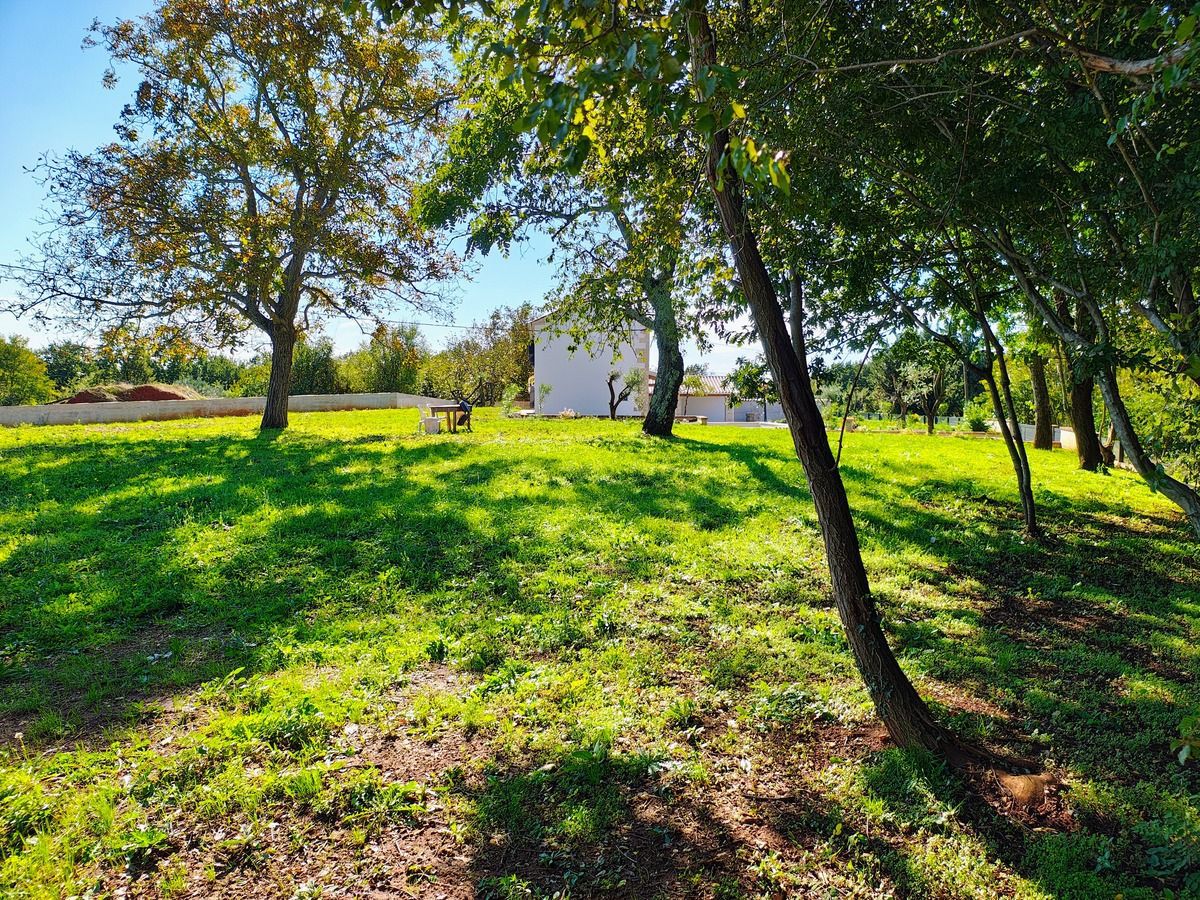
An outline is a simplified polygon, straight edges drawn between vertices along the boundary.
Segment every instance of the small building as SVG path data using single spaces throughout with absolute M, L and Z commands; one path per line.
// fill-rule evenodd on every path
M 681 387 L 675 415 L 704 416 L 711 422 L 777 421 L 785 418 L 779 402 L 768 403 L 764 419 L 762 403 L 754 401 L 733 402 L 732 391 L 725 376 L 703 375 L 699 378 L 704 386 L 702 390 L 690 394 Z M 650 385 L 654 385 L 654 376 L 650 375 Z
M 625 334 L 573 334 L 546 314 L 531 322 L 534 334 L 533 346 L 534 382 L 531 398 L 536 412 L 543 415 L 556 415 L 568 409 L 585 416 L 607 416 L 609 412 L 609 374 L 614 371 L 620 373 L 614 385 L 619 392 L 626 373 L 637 368 L 648 374 L 650 333 L 642 326 L 632 322 Z M 618 406 L 618 416 L 642 415 L 647 408 L 649 392 L 648 379 L 643 377 L 639 391 Z
M 548 313 L 532 321 L 534 337 L 532 351 L 534 376 L 531 396 L 534 411 L 541 415 L 556 415 L 568 409 L 582 416 L 607 416 L 609 412 L 609 374 L 615 371 L 619 374 L 614 385 L 620 391 L 626 373 L 641 368 L 643 375 L 640 388 L 635 395 L 618 406 L 617 416 L 645 415 L 656 378 L 650 367 L 650 331 L 633 322 L 624 333 L 606 334 L 595 331 L 584 333 L 565 325 Z M 700 375 L 704 389 L 688 396 L 681 390 L 675 415 L 704 416 L 711 422 L 779 421 L 785 417 L 779 402 L 769 403 L 764 414 L 762 403 L 750 400 L 734 403 L 726 376 Z

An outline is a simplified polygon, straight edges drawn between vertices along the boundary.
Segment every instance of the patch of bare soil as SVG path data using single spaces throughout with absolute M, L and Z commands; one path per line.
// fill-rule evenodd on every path
M 412 820 L 363 833 L 349 825 L 273 806 L 274 818 L 236 816 L 220 825 L 180 822 L 172 832 L 170 853 L 144 874 L 113 873 L 105 885 L 118 897 L 161 897 L 165 877 L 180 872 L 185 886 L 176 883 L 170 896 L 230 900 L 300 897 L 453 900 L 482 896 L 481 887 L 508 878 L 549 894 L 569 884 L 572 897 L 713 899 L 732 890 L 767 897 L 839 896 L 902 897 L 906 888 L 881 869 L 863 877 L 830 848 L 833 838 L 882 859 L 920 838 L 896 829 L 855 831 L 853 811 L 838 810 L 820 790 L 820 774 L 836 761 L 860 760 L 889 746 L 887 734 L 877 723 L 851 727 L 825 723 L 806 729 L 748 733 L 724 711 L 708 712 L 683 738 L 700 754 L 707 778 L 690 779 L 668 760 L 640 774 L 609 768 L 603 776 L 619 794 L 620 814 L 599 839 L 570 847 L 522 834 L 467 832 L 456 819 L 456 798 L 478 803 L 505 777 L 530 779 L 555 767 L 503 758 L 485 736 L 446 728 L 433 735 L 409 727 L 412 699 L 428 691 L 470 691 L 473 680 L 442 665 L 415 672 L 396 698 L 395 728 L 347 727 L 341 745 L 345 769 L 378 768 L 385 783 L 416 781 L 427 787 L 426 808 Z M 1014 821 L 1046 828 L 1061 805 L 1056 784 L 1047 777 L 993 775 L 979 790 L 992 808 Z M 539 817 L 538 794 L 529 794 L 519 813 L 532 819 Z M 778 882 L 764 875 L 764 865 L 779 865 L 790 873 Z
M 118 393 L 119 400 L 127 402 L 136 401 L 151 401 L 198 399 L 202 396 L 193 389 L 175 385 L 151 384 L 142 384 Z

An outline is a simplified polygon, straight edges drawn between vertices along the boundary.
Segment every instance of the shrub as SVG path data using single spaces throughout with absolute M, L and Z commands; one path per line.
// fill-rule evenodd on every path
M 990 402 L 983 394 L 972 400 L 965 408 L 963 417 L 968 430 L 974 432 L 989 431 L 989 423 L 992 413 Z
M 520 388 L 516 385 L 510 385 L 503 391 L 500 407 L 502 415 L 507 417 L 513 415 L 514 408 L 513 403 L 520 392 Z

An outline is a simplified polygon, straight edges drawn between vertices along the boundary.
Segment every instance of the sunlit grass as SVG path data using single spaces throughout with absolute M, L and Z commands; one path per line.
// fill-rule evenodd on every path
M 479 884 L 530 881 L 532 892 L 620 893 L 620 864 L 578 861 L 636 824 L 629 794 L 639 785 L 692 796 L 719 789 L 727 763 L 807 786 L 826 806 L 799 826 L 793 854 L 748 849 L 740 890 L 801 890 L 813 879 L 855 891 L 885 882 L 908 896 L 988 896 L 992 885 L 1030 897 L 1180 891 L 1200 859 L 1199 781 L 1168 752 L 1177 722 L 1200 703 L 1200 564 L 1179 514 L 1129 473 L 1081 474 L 1069 453 L 1033 453 L 1035 491 L 1051 540 L 1045 547 L 1025 540 L 1003 444 L 950 436 L 848 434 L 842 465 L 884 622 L 905 666 L 945 719 L 965 734 L 1039 756 L 1073 785 L 1080 831 L 1066 836 L 1021 836 L 961 814 L 961 784 L 928 760 L 891 750 L 814 768 L 763 757 L 762 736 L 789 735 L 802 755 L 820 728 L 858 729 L 872 718 L 829 599 L 819 529 L 786 431 L 683 427 L 672 442 L 642 438 L 634 423 L 499 420 L 484 411 L 474 434 L 417 436 L 415 412 L 297 414 L 286 433 L 261 436 L 250 419 L 0 431 L 0 739 L 7 743 L 0 794 L 0 883 L 17 897 L 81 893 L 98 882 L 151 892 L 156 872 L 202 897 L 211 874 L 341 841 L 358 855 L 379 830 L 427 822 L 481 854 L 493 834 L 546 858 L 538 871 L 487 872 Z M 409 735 L 432 746 L 462 734 L 476 750 L 460 764 L 484 786 L 386 784 L 374 764 L 358 761 L 364 733 Z M 199 840 L 212 873 L 187 867 L 182 848 Z M 697 871 L 704 894 L 728 876 Z M 446 670 L 454 682 L 420 680 Z

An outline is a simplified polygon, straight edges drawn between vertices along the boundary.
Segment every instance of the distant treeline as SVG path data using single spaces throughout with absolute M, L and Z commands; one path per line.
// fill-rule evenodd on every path
M 526 399 L 532 368 L 530 353 L 532 305 L 498 309 L 483 322 L 472 325 L 442 350 L 434 352 L 417 326 L 378 326 L 358 349 L 338 356 L 328 336 L 305 336 L 296 347 L 290 394 L 398 392 L 467 399 L 482 405 L 498 404 L 504 396 Z M 207 396 L 264 396 L 270 372 L 270 356 L 266 352 L 246 361 L 196 346 L 170 329 L 147 331 L 112 329 L 104 332 L 96 346 L 77 341 L 56 341 L 34 352 L 23 338 L 0 339 L 0 405 L 43 403 L 70 396 L 90 386 L 117 382 L 183 384 Z

